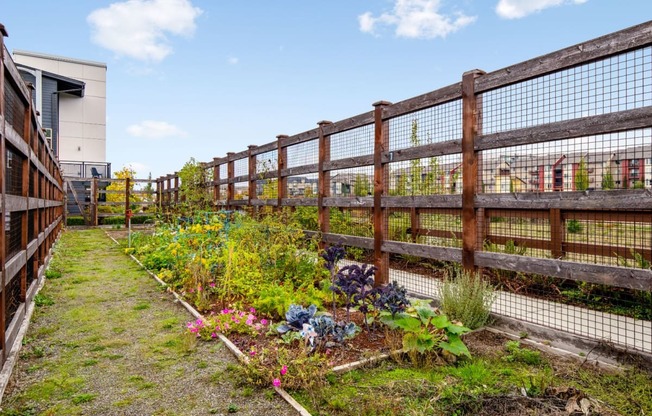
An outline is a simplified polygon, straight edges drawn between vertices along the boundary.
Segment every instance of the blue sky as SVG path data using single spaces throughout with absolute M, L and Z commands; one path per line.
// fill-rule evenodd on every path
M 178 170 L 191 157 L 204 161 L 275 140 L 276 134 L 295 134 L 315 127 L 321 119 L 336 121 L 371 110 L 373 101 L 384 100 L 396 102 L 460 81 L 462 73 L 475 67 L 488 72 L 652 19 L 652 2 L 648 0 L 337 0 L 328 2 L 299 0 L 268 1 L 164 0 L 107 1 L 103 0 L 0 0 L 0 21 L 8 29 L 7 47 L 107 63 L 107 158 L 115 171 L 128 164 L 136 169 L 139 177 L 156 177 Z

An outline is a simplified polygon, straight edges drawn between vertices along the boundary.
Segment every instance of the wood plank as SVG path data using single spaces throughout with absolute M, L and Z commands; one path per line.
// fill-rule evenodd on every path
M 456 83 L 418 96 L 395 103 L 387 107 L 384 113 L 383 118 L 388 119 L 442 104 L 458 99 L 461 99 L 462 93 L 462 83 Z
M 322 235 L 322 240 L 327 243 L 333 245 L 337 244 L 341 244 L 346 246 L 350 246 L 357 247 L 369 250 L 373 250 L 374 246 L 374 239 L 372 238 L 355 236 L 327 233 Z
M 485 218 L 495 218 L 518 219 L 526 218 L 529 219 L 542 219 L 549 220 L 549 210 L 538 210 L 516 209 L 508 210 L 510 209 L 485 209 Z
M 335 122 L 330 124 L 324 128 L 324 135 L 328 136 L 347 131 L 374 123 L 374 111 L 370 111 L 352 117 Z
M 533 239 L 515 236 L 509 236 L 490 234 L 486 234 L 485 241 L 496 244 L 503 245 L 510 241 L 516 245 L 520 247 L 525 247 L 535 249 L 550 250 L 551 242 L 547 240 Z
M 436 237 L 441 238 L 457 239 L 461 239 L 463 235 L 462 232 L 460 232 L 449 230 L 438 230 L 423 228 L 411 228 L 413 235 L 418 236 Z
M 254 199 L 249 201 L 249 205 L 254 206 L 277 206 L 278 200 L 276 199 Z
M 374 200 L 373 197 L 328 197 L 323 199 L 324 206 L 329 207 L 359 208 L 373 208 L 374 204 Z
M 242 175 L 235 177 L 234 176 L 231 180 L 232 183 L 244 183 L 249 181 L 249 176 L 247 173 L 246 175 Z
M 6 340 L 6 344 L 7 348 L 12 348 L 23 322 L 25 318 L 25 304 L 23 301 L 18 307 L 12 320 L 7 329 L 5 334 Z
M 317 140 L 319 136 L 319 127 L 311 130 L 300 133 L 290 136 L 283 140 L 282 145 L 283 147 L 287 147 L 301 143 L 308 142 L 308 141 Z
M 374 244 L 374 264 L 377 269 L 374 286 L 380 286 L 389 283 L 389 254 L 383 251 L 383 242 L 387 240 L 388 234 L 388 224 L 382 202 L 382 197 L 387 194 L 389 183 L 389 172 L 382 160 L 383 153 L 389 150 L 389 127 L 388 122 L 383 120 L 384 109 L 392 103 L 384 101 L 374 102 L 374 150 L 373 161 L 374 165 L 373 208 Z
M 275 141 L 262 145 L 256 147 L 256 148 L 252 149 L 251 155 L 255 156 L 261 154 L 273 151 L 273 150 L 277 150 L 277 142 Z
M 498 253 L 484 252 L 477 252 L 475 257 L 477 266 L 481 267 L 494 268 L 542 275 L 591 283 L 645 291 L 652 291 L 652 270 L 646 270 L 575 262 L 553 259 L 544 259 Z
M 486 74 L 475 81 L 475 91 L 479 93 L 539 76 L 552 72 L 571 67 L 642 47 L 652 43 L 652 22 L 647 22 L 642 24 L 585 42 L 548 54 Z
M 462 205 L 462 195 L 456 194 L 458 195 L 440 195 L 418 196 L 383 196 L 382 201 L 383 207 L 388 208 L 409 208 L 413 207 L 422 208 L 442 208 L 461 209 Z
M 21 134 L 14 129 L 12 125 L 5 123 L 5 134 L 6 142 L 12 145 L 19 154 L 26 158 L 29 158 L 29 146 L 27 142 L 23 138 Z
M 282 206 L 287 206 L 291 207 L 296 206 L 313 206 L 318 207 L 318 198 L 314 197 L 312 198 L 282 198 Z
M 554 258 L 562 258 L 564 255 L 562 244 L 565 230 L 564 225 L 561 219 L 561 209 L 554 208 L 550 210 L 550 217 L 549 221 L 550 229 L 550 244 L 551 256 Z
M 374 163 L 374 155 L 373 154 L 369 155 L 366 155 L 347 158 L 326 162 L 324 164 L 324 170 L 330 171 L 351 168 L 366 166 L 372 166 Z
M 16 212 L 23 211 L 27 210 L 28 204 L 28 197 L 18 196 L 9 194 L 5 194 L 5 205 L 2 209 L 6 212 Z
M 383 163 L 406 161 L 418 159 L 434 157 L 444 155 L 461 153 L 462 149 L 461 140 L 451 140 L 434 143 L 386 152 L 383 153 Z
M 475 150 L 486 150 L 498 148 L 546 142 L 618 132 L 644 128 L 652 126 L 652 106 L 642 108 L 579 118 L 531 127 L 486 135 L 478 137 L 475 146 Z
M 309 164 L 311 165 L 306 165 L 289 168 L 280 170 L 283 177 L 287 177 L 300 175 L 314 173 L 318 172 L 319 168 L 319 164 Z
M 648 260 L 652 257 L 652 249 L 636 247 L 636 248 L 625 246 L 604 245 L 572 242 L 564 242 L 562 245 L 564 253 L 570 253 L 568 252 L 604 257 L 622 257 L 628 259 L 633 259 L 632 251 L 641 255 Z
M 17 88 L 19 93 L 18 95 L 25 105 L 27 106 L 30 95 L 28 89 L 12 59 L 10 54 L 5 47 L 5 51 L 3 55 L 5 68 L 5 82 L 10 81 L 13 86 Z M 7 86 L 5 83 L 5 89 Z
M 611 210 L 635 211 L 648 210 L 652 207 L 652 190 L 648 189 L 641 190 L 637 189 L 623 190 L 570 191 L 558 192 L 533 192 L 501 194 L 481 194 L 476 196 L 475 203 L 477 207 L 513 209 L 535 209 L 542 210 L 554 208 L 565 210 L 598 210 L 602 211 Z
M 442 261 L 447 261 L 461 263 L 462 259 L 462 250 L 458 248 L 453 248 L 433 246 L 403 242 L 389 241 L 385 241 L 382 246 L 383 251 L 390 253 L 407 255 L 420 257 Z
M 21 269 L 25 266 L 26 262 L 26 250 L 21 250 L 13 256 L 6 261 L 5 267 L 5 271 L 6 275 L 5 278 L 5 287 L 7 287 L 11 282 L 19 273 Z
M 565 211 L 561 213 L 564 220 L 579 220 L 599 222 L 617 222 L 648 223 L 646 224 L 652 223 L 652 211 L 635 211 L 625 212 L 603 211 Z

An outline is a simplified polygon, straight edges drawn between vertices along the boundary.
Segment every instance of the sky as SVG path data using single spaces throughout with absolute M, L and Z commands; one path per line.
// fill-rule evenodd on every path
M 338 0 L 326 1 L 288 0 L 221 1 L 217 0 L 0 0 L 0 21 L 10 33 L 5 42 L 9 50 L 26 50 L 107 63 L 107 160 L 115 171 L 130 165 L 140 178 L 163 176 L 178 170 L 192 157 L 201 162 L 274 141 L 279 134 L 293 135 L 316 127 L 320 120 L 338 121 L 373 109 L 372 103 L 381 100 L 397 102 L 458 82 L 464 72 L 475 68 L 489 72 L 641 23 L 652 18 L 652 0 Z

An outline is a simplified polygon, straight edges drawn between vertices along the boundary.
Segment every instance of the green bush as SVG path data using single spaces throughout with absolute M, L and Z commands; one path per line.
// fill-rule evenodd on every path
M 68 216 L 66 222 L 67 226 L 81 226 L 85 225 L 85 223 L 83 217 L 79 216 Z
M 491 305 L 493 304 L 496 296 L 492 286 L 486 281 L 482 277 L 479 273 L 474 273 L 466 271 L 459 267 L 455 267 L 450 269 L 448 274 L 441 287 L 441 303 L 442 311 L 452 320 L 461 321 L 467 328 L 474 329 L 481 327 L 486 324 L 489 318 Z
M 574 234 L 579 233 L 583 230 L 583 227 L 581 223 L 577 220 L 571 219 L 572 220 L 568 220 L 566 224 L 568 233 Z
M 121 225 L 125 223 L 125 218 L 121 215 L 122 216 L 106 217 L 99 222 L 103 225 Z M 135 216 L 131 218 L 131 224 L 135 224 L 154 223 L 154 217 L 150 215 L 145 216 Z

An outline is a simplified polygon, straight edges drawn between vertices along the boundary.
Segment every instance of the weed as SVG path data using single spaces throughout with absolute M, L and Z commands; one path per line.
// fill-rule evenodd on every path
M 38 293 L 34 298 L 34 302 L 37 307 L 50 306 L 54 305 L 54 300 L 50 297 L 44 294 L 40 293 Z
M 229 404 L 227 408 L 227 412 L 230 413 L 234 413 L 238 412 L 239 408 L 237 405 L 233 404 Z
M 97 396 L 94 394 L 79 394 L 74 396 L 73 396 L 71 400 L 73 404 L 77 405 L 90 402 L 91 401 Z
M 541 354 L 539 351 L 531 350 L 526 348 L 522 348 L 519 341 L 507 341 L 505 345 L 505 349 L 509 354 L 503 357 L 504 360 L 508 362 L 518 362 L 530 365 L 541 365 Z

